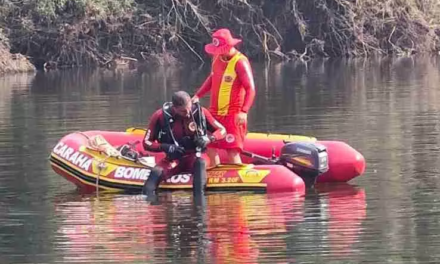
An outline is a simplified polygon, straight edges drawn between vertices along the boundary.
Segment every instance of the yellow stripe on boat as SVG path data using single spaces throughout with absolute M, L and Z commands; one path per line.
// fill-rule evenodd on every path
M 143 128 L 129 127 L 131 128 L 127 128 L 125 132 L 129 134 L 136 135 L 140 135 L 145 136 L 146 131 L 147 130 Z
M 229 164 L 225 163 L 227 164 L 220 164 L 215 167 L 208 168 L 207 171 L 221 171 L 238 170 L 243 170 L 250 169 L 254 168 L 254 164 Z
M 314 137 L 305 136 L 301 135 L 285 134 L 279 134 L 261 133 L 251 132 L 246 135 L 246 138 L 253 139 L 261 139 L 278 140 L 293 141 L 295 142 L 300 141 L 311 142 L 315 142 L 318 140 Z M 131 127 L 131 128 L 126 129 L 126 133 L 136 135 L 145 135 L 146 129 L 140 128 Z
M 84 180 L 69 172 L 63 168 L 61 167 L 57 164 L 53 162 L 51 162 L 52 166 L 53 166 L 62 171 L 68 175 L 76 179 L 84 184 L 89 186 L 96 187 L 96 183 L 92 183 Z M 119 191 L 122 189 L 117 188 L 113 188 L 100 185 L 99 184 L 99 188 L 111 191 Z M 101 178 L 100 179 L 101 181 Z
M 248 183 L 245 182 L 241 183 L 207 183 L 207 188 L 224 187 L 242 187 L 246 188 L 259 187 L 267 187 L 267 183 Z M 217 167 L 209 169 L 207 172 L 212 171 L 222 171 L 224 172 L 228 170 L 244 170 L 251 169 L 255 166 L 252 164 L 227 164 L 225 165 L 220 165 Z M 98 176 L 82 169 L 77 166 L 73 165 L 67 163 L 57 155 L 52 153 L 51 157 L 58 161 L 83 174 L 96 180 Z M 101 174 L 99 178 L 99 182 L 108 182 L 112 183 L 132 185 L 143 186 L 143 182 L 128 181 L 122 180 L 116 180 L 105 176 Z M 169 185 L 166 183 L 161 183 L 159 186 L 160 189 L 191 189 L 193 185 Z M 78 177 L 67 171 L 52 161 L 51 163 L 54 166 L 83 183 L 90 186 L 96 187 L 96 184 L 86 181 Z M 100 188 L 108 190 L 124 190 L 124 187 L 118 188 L 113 188 L 107 187 L 100 185 Z M 92 161 L 95 162 L 96 160 Z
M 298 142 L 296 141 L 316 142 L 317 140 L 316 138 L 312 137 L 298 135 L 280 134 L 257 133 L 256 133 L 248 133 L 245 138 L 254 139 L 261 139 L 278 140 L 293 141 Z
M 99 177 L 100 182 L 101 181 L 105 181 L 113 183 L 123 184 L 136 185 L 143 186 L 143 182 L 139 182 L 120 180 L 116 180 L 105 177 L 107 176 L 101 175 Z M 62 160 L 55 155 L 56 154 L 51 154 L 52 157 L 62 163 L 65 164 L 71 168 L 75 169 L 76 170 L 87 176 L 91 177 L 95 179 L 98 178 L 98 175 L 93 174 L 80 168 L 77 166 L 73 166 L 69 164 L 68 164 L 63 160 Z

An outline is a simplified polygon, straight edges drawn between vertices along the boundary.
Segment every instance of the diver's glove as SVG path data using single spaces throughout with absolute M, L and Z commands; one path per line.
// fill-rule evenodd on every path
M 196 138 L 194 144 L 195 142 L 196 147 L 203 149 L 205 149 L 208 144 L 214 141 L 214 137 L 207 136 L 205 135 L 206 136 L 201 136 Z
M 164 143 L 160 145 L 162 151 L 163 151 L 169 156 L 173 157 L 177 157 L 181 156 L 185 153 L 185 149 L 182 147 L 178 146 L 174 144 L 166 144 Z

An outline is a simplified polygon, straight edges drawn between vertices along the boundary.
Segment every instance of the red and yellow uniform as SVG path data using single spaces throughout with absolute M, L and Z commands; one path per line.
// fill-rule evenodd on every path
M 215 56 L 212 65 L 212 72 L 195 95 L 200 98 L 204 96 L 207 92 L 211 91 L 210 105 L 209 109 L 213 116 L 217 120 L 226 128 L 227 134 L 225 139 L 212 143 L 209 147 L 227 149 L 243 149 L 243 144 L 247 131 L 247 123 L 242 124 L 238 124 L 237 117 L 240 112 L 247 113 L 252 106 L 255 96 L 255 88 L 251 66 L 246 56 L 238 51 L 229 61 L 225 61 L 219 56 Z

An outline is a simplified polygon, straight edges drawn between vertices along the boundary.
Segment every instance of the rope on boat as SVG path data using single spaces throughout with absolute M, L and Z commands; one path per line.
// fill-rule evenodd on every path
M 98 173 L 95 184 L 96 186 L 96 190 L 98 196 L 99 194 L 99 183 L 100 177 L 102 170 L 103 170 L 107 167 L 106 163 L 107 159 L 111 157 L 112 156 L 107 155 L 107 157 L 105 159 L 101 160 L 99 160 L 97 165 L 98 169 Z

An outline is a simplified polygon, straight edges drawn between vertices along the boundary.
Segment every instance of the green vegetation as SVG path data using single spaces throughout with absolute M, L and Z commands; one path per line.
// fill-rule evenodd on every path
M 229 27 L 234 34 L 244 39 L 241 49 L 252 58 L 289 60 L 297 58 L 305 60 L 315 56 L 338 57 L 342 56 L 401 55 L 436 52 L 440 51 L 440 2 L 436 0 L 147 0 L 0 0 L 0 27 L 4 31 L 0 35 L 0 44 L 8 40 L 11 53 L 20 53 L 29 57 L 37 67 L 115 66 L 117 62 L 130 62 L 155 61 L 159 63 L 175 62 L 179 59 L 188 58 L 198 60 L 207 59 L 202 48 L 210 40 L 210 32 L 219 27 Z

